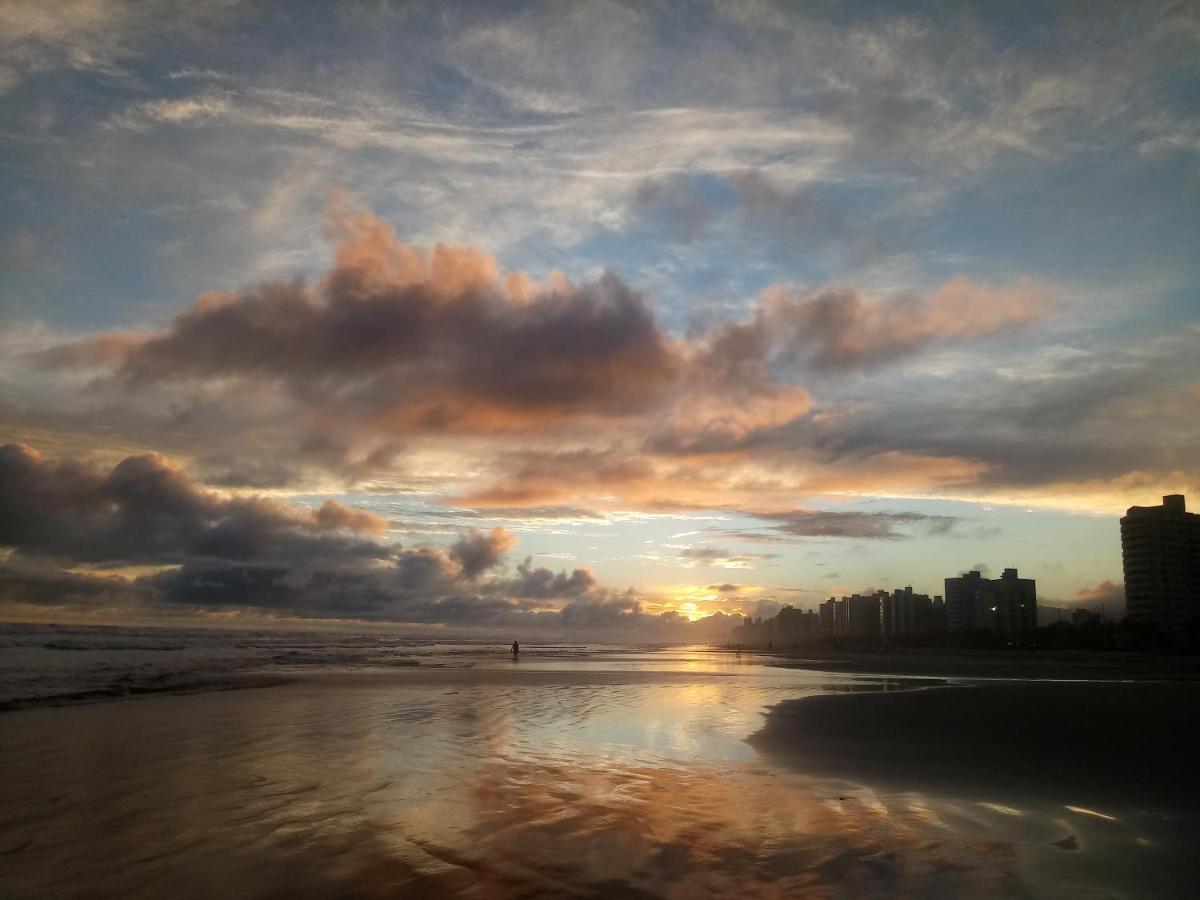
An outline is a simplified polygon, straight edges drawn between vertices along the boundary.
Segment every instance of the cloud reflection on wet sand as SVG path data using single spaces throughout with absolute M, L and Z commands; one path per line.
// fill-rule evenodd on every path
M 1114 829 L 1131 842 L 1138 836 L 1123 823 L 1025 809 L 1021 815 L 914 793 L 879 794 L 864 786 L 806 776 L 759 761 L 742 739 L 761 722 L 759 711 L 786 691 L 773 678 L 655 677 L 584 685 L 573 672 L 542 682 L 460 672 L 437 676 L 315 680 L 281 688 L 17 713 L 0 719 L 0 763 L 8 776 L 0 788 L 0 892 L 17 896 L 479 896 L 874 896 L 1045 895 L 1028 881 L 1048 858 L 1085 855 L 1097 829 Z M 791 692 L 820 687 L 826 676 L 790 675 Z M 741 760 L 722 755 L 724 745 L 748 748 Z M 1073 854 L 1051 843 L 1069 838 L 1083 849 Z

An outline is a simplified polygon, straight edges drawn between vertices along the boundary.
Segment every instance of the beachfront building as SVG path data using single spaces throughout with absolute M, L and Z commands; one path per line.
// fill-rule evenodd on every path
M 819 616 L 819 632 L 822 638 L 833 638 L 835 635 L 835 630 L 836 608 L 837 602 L 835 598 L 831 597 L 827 600 L 820 604 L 818 612 Z
M 1127 614 L 1131 620 L 1156 624 L 1168 631 L 1179 631 L 1200 618 L 1200 515 L 1187 512 L 1184 495 L 1167 495 L 1159 506 L 1129 508 L 1126 515 L 1120 520 Z
M 824 638 L 845 639 L 874 643 L 880 641 L 883 603 L 889 595 L 882 590 L 874 594 L 845 596 L 839 598 L 831 597 L 820 605 L 818 623 L 819 634 Z
M 926 594 L 914 593 L 912 586 L 907 586 L 902 589 L 897 589 L 890 594 L 882 593 L 880 609 L 880 632 L 885 643 L 902 642 L 920 638 L 930 637 L 944 632 L 944 605 L 940 596 L 932 597 Z
M 772 628 L 771 638 L 777 646 L 789 647 L 816 642 L 819 632 L 819 618 L 817 613 L 809 611 L 802 611 L 786 605 L 771 622 Z
M 965 633 L 987 629 L 1002 635 L 1020 635 L 1037 629 L 1036 583 L 1034 579 L 1020 578 L 1017 568 L 1007 568 L 999 579 L 985 579 L 979 571 L 966 572 L 957 577 L 945 579 L 945 602 L 947 631 Z
M 768 630 L 761 617 L 756 620 L 752 617 L 745 616 L 742 624 L 732 629 L 731 634 L 731 640 L 736 644 L 742 646 L 765 646 L 768 642 Z
M 985 580 L 982 587 L 981 598 L 982 611 L 987 626 L 1000 635 L 1017 635 L 1032 631 L 1037 628 L 1036 585 L 1034 579 L 1020 578 L 1016 568 L 1004 569 L 1001 578 Z
M 774 617 L 768 619 L 745 617 L 741 625 L 734 628 L 731 633 L 732 643 L 748 647 L 772 647 L 783 648 L 815 643 L 820 633 L 818 613 L 798 610 L 787 605 Z
M 946 578 L 944 582 L 946 618 L 947 630 L 952 633 L 969 632 L 977 630 L 982 627 L 981 622 L 979 597 L 982 589 L 983 575 L 977 571 L 964 572 L 958 577 Z

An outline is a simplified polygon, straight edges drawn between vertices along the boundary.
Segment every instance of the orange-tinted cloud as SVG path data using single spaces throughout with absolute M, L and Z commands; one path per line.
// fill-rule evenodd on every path
M 850 285 L 800 292 L 784 285 L 766 289 L 760 315 L 761 327 L 768 332 L 774 353 L 803 360 L 817 368 L 833 370 L 877 367 L 911 354 L 934 342 L 968 341 L 1029 326 L 1048 312 L 1052 300 L 1045 289 L 1030 279 L 1021 279 L 1013 287 L 997 288 L 958 275 L 927 296 L 872 297 Z
M 326 232 L 336 243 L 333 268 L 314 283 L 270 282 L 245 291 L 205 293 L 158 333 L 102 335 L 52 349 L 43 358 L 60 366 L 109 367 L 112 385 L 147 395 L 189 430 L 235 422 L 246 435 L 234 459 L 202 458 L 200 467 L 222 486 L 277 486 L 321 469 L 354 481 L 401 470 L 411 454 L 437 452 L 470 477 L 442 477 L 449 490 L 471 505 L 505 507 L 563 504 L 660 509 L 678 506 L 795 509 L 809 496 L 828 491 L 918 493 L 977 483 L 991 468 L 986 460 L 967 454 L 836 445 L 855 420 L 834 421 L 800 381 L 813 372 L 874 368 L 939 342 L 968 341 L 1031 324 L 1049 308 L 1046 293 L 1028 280 L 1000 289 L 956 277 L 928 296 L 872 297 L 847 284 L 802 292 L 784 286 L 766 290 L 748 315 L 684 338 L 669 336 L 648 300 L 610 273 L 580 285 L 555 272 L 539 282 L 523 272 L 504 272 L 493 257 L 477 248 L 439 245 L 425 252 L 400 240 L 392 226 L 335 194 L 326 217 Z M 406 477 L 425 477 L 429 455 L 418 472 L 409 467 Z
M 315 513 L 315 522 L 320 528 L 331 529 L 344 528 L 353 531 L 381 534 L 387 529 L 387 520 L 382 517 L 368 511 L 355 509 L 341 502 L 330 498 Z

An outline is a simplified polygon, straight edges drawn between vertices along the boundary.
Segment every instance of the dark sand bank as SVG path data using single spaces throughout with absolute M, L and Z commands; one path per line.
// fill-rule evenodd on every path
M 961 825 L 948 820 L 947 809 L 992 817 L 993 834 L 1002 834 L 1031 896 L 1146 897 L 1195 897 L 1200 878 L 1200 786 L 1200 685 L 1177 683 L 980 683 L 901 692 L 824 695 L 781 702 L 769 711 L 763 729 L 747 740 L 770 762 L 806 776 L 835 779 L 846 785 L 839 799 L 854 801 L 863 793 L 895 801 L 904 797 L 940 810 L 944 838 L 961 837 Z
M 807 772 L 850 778 L 897 789 L 946 789 L 987 799 L 1013 792 L 1033 794 L 1057 802 L 1084 805 L 1099 801 L 1193 814 L 1200 811 L 1200 685 L 1168 683 L 984 683 L 910 691 L 824 695 L 782 702 L 770 710 L 763 728 L 748 740 L 767 757 Z
M 853 651 L 813 648 L 802 650 L 767 654 L 768 664 L 843 673 L 882 674 L 968 678 L 1024 678 L 1200 681 L 1200 656 L 1169 655 L 1125 652 L 1000 650 L 996 651 L 928 648 L 886 651 Z

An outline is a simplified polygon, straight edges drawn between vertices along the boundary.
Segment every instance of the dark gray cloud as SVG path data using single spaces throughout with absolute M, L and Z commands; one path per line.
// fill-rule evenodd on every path
M 561 571 L 557 573 L 543 567 L 533 568 L 531 559 L 527 558 L 517 567 L 517 577 L 503 582 L 496 587 L 503 592 L 515 597 L 541 599 L 578 597 L 599 588 L 597 581 L 589 570 L 578 568 L 573 570 L 570 575 Z
M 465 626 L 610 632 L 679 639 L 690 626 L 675 615 L 654 615 L 644 611 L 641 601 L 630 591 L 615 593 L 602 588 L 586 570 L 577 569 L 570 574 L 531 567 L 528 561 L 518 567 L 517 577 L 486 580 L 468 578 L 449 555 L 434 548 L 398 552 L 389 565 L 370 567 L 287 567 L 262 565 L 188 566 L 143 578 L 133 585 L 147 608 L 166 606 L 193 610 L 241 608 L 291 616 Z
M 261 497 L 224 498 L 198 487 L 186 473 L 153 454 L 126 458 L 110 470 L 72 461 L 50 462 L 22 444 L 0 446 L 0 543 L 27 557 L 59 557 L 77 561 L 114 565 L 183 562 L 196 559 L 258 560 L 316 558 L 366 558 L 386 556 L 386 548 L 355 536 L 352 532 L 377 531 L 379 519 L 329 500 L 319 511 L 293 509 Z
M 42 561 L 9 559 L 0 564 L 0 602 L 40 607 L 61 607 L 89 610 L 114 607 L 134 610 L 147 599 L 145 592 L 124 578 L 102 576 L 65 571 L 53 563 Z
M 464 576 L 469 579 L 473 579 L 490 569 L 497 567 L 501 562 L 505 553 L 516 545 L 516 539 L 511 533 L 497 526 L 489 532 L 474 531 L 460 538 L 450 547 L 449 556 L 458 563 Z
M 631 595 L 620 595 L 593 602 L 572 601 L 566 604 L 561 611 L 560 615 L 564 625 L 593 629 L 626 629 L 643 621 L 647 618 L 639 601 Z
M 263 498 L 222 496 L 197 486 L 187 473 L 155 455 L 129 457 L 109 469 L 74 461 L 50 461 L 21 445 L 0 446 L 0 549 L 9 551 L 0 564 L 0 603 L 19 606 L 136 611 L 142 614 L 197 613 L 238 609 L 283 616 L 562 629 L 642 630 L 643 635 L 680 638 L 690 626 L 679 617 L 650 615 L 631 591 L 617 593 L 603 587 L 586 568 L 556 572 L 524 560 L 510 577 L 502 574 L 516 538 L 503 528 L 465 530 L 447 547 L 386 545 L 368 536 L 382 530 L 380 517 L 329 499 L 317 509 L 296 508 Z M 114 567 L 156 565 L 160 571 L 137 577 L 71 570 L 79 566 Z
M 912 536 L 909 529 L 916 528 L 926 535 L 946 535 L 962 520 L 957 517 L 926 514 L 908 511 L 896 512 L 878 512 L 800 510 L 789 512 L 758 512 L 751 515 L 773 523 L 768 532 L 742 531 L 725 532 L 728 536 L 757 541 L 775 541 L 783 539 L 808 537 L 865 539 L 870 540 L 901 540 Z
M 313 289 L 298 281 L 270 283 L 234 296 L 205 297 L 175 318 L 167 331 L 124 341 L 112 334 L 49 350 L 41 358 L 52 365 L 77 365 L 82 360 L 116 361 L 117 374 L 135 388 L 192 380 L 247 378 L 280 383 L 305 404 L 335 403 L 353 420 L 369 419 L 384 430 L 488 429 L 484 416 L 518 421 L 579 411 L 616 415 L 645 407 L 673 380 L 678 362 L 644 299 L 611 274 L 579 287 L 563 284 L 514 298 L 494 279 L 470 269 L 485 265 L 474 257 L 450 259 L 423 281 L 408 283 L 399 276 L 383 277 L 378 270 L 394 261 L 363 253 L 349 254 Z M 104 354 L 86 352 L 95 341 L 104 341 Z
M 977 460 L 987 465 L 978 478 L 981 487 L 1033 487 L 1056 482 L 1082 482 L 1125 474 L 1182 473 L 1190 483 L 1180 487 L 1200 486 L 1195 450 L 1200 437 L 1200 420 L 1194 415 L 1200 372 L 1194 360 L 1200 357 L 1200 336 L 1185 329 L 1171 338 L 1145 342 L 1132 335 L 1120 344 L 1061 350 L 1053 356 L 1022 355 L 1013 360 L 1011 372 L 975 371 L 968 377 L 911 379 L 904 387 L 875 383 L 873 403 L 860 405 L 845 414 L 812 418 L 801 433 L 776 433 L 767 440 L 779 447 L 804 445 L 829 462 L 851 456 L 892 451 Z

